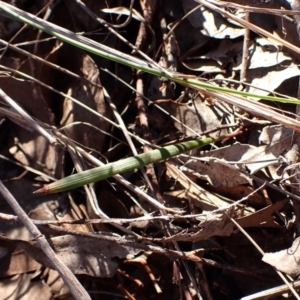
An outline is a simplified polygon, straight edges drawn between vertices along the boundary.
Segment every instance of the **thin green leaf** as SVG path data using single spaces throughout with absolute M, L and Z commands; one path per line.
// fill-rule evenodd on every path
M 56 37 L 60 40 L 91 53 L 136 69 L 138 69 L 153 75 L 165 77 L 175 82 L 195 88 L 199 88 L 230 94 L 240 95 L 240 96 L 266 100 L 270 101 L 294 104 L 299 104 L 299 100 L 290 97 L 284 98 L 269 96 L 267 96 L 220 87 L 206 83 L 197 79 L 189 78 L 185 78 L 184 74 L 180 74 L 176 73 L 172 74 L 168 71 L 164 72 L 154 66 L 150 66 L 149 63 L 142 60 L 96 42 L 92 40 L 61 27 L 30 14 L 4 2 L 0 1 L 0 10 L 6 13 L 11 17 L 19 21 L 30 25 L 51 35 Z

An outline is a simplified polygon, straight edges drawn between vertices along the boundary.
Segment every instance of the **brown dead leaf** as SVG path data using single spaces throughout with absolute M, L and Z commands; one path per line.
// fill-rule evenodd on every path
M 58 298 L 63 296 L 70 295 L 69 289 L 68 288 L 61 277 L 57 271 L 50 269 L 49 269 L 47 278 L 47 282 L 46 282 L 49 287 L 54 298 Z
M 194 172 L 197 173 L 199 178 L 207 180 L 211 185 L 215 187 L 222 186 L 231 187 L 248 184 L 252 181 L 250 177 L 244 174 L 240 173 L 238 169 L 233 168 L 225 162 L 221 162 L 217 160 L 213 158 L 206 158 L 205 161 L 191 159 L 186 162 L 185 167 L 190 169 Z
M 281 210 L 288 201 L 288 199 L 284 200 L 268 206 L 258 211 L 247 216 L 236 219 L 237 222 L 241 227 L 245 228 L 250 227 L 269 227 L 280 228 L 280 225 L 277 223 L 272 215 L 275 211 Z
M 57 177 L 62 175 L 62 164 L 63 152 L 61 148 L 51 146 L 48 140 L 41 136 L 36 132 L 27 130 L 23 128 L 20 126 L 14 126 L 15 139 L 16 143 L 11 143 L 10 148 L 16 160 L 25 165 L 29 165 L 51 176 Z M 40 86 L 32 82 L 25 80 L 26 81 L 17 80 L 11 77 L 0 76 L 0 84 L 4 91 L 26 111 L 30 116 L 48 124 L 54 125 L 53 120 L 53 116 L 49 109 L 45 99 L 42 94 Z M 32 71 L 31 66 L 28 60 L 24 62 L 20 59 L 11 57 L 10 58 L 4 57 L 0 60 L 2 64 L 8 67 L 19 70 L 27 74 L 31 74 Z
M 73 103 L 70 99 L 66 98 L 64 101 L 63 116 L 60 124 L 63 126 L 70 125 L 63 131 L 71 138 L 87 147 L 101 151 L 104 145 L 105 134 L 94 128 L 98 128 L 105 132 L 109 129 L 109 124 L 101 118 Z M 86 79 L 92 83 L 83 80 L 79 83 L 77 79 L 72 82 L 68 89 L 68 95 L 78 100 L 90 108 L 103 115 L 109 117 L 110 113 L 106 106 L 104 94 L 101 85 L 99 77 L 99 72 L 98 68 L 93 60 L 89 55 L 79 52 L 77 60 L 81 61 L 80 71 L 77 71 Z M 76 122 L 83 122 L 86 124 L 75 125 L 71 123 Z M 95 84 L 101 87 L 95 87 Z
M 30 272 L 35 271 L 41 268 L 41 264 L 40 264 L 35 260 L 28 255 L 23 249 L 14 246 L 2 240 L 1 244 L 1 248 L 0 271 L 0 277 L 6 277 Z
M 167 174 L 172 177 L 182 185 L 186 189 L 186 193 L 191 199 L 195 201 L 195 206 L 202 208 L 203 210 L 207 210 L 209 211 L 228 204 L 226 201 L 222 200 L 222 198 L 215 195 L 206 190 L 191 180 L 174 165 L 168 162 L 166 164 L 167 170 Z
M 135 256 L 141 250 L 136 250 L 136 249 L 109 241 L 80 236 L 65 235 L 52 238 L 48 241 L 58 256 L 71 270 L 74 274 L 84 274 L 97 277 L 112 277 L 115 273 L 118 267 L 118 263 L 117 259 L 129 259 Z M 30 256 L 43 265 L 53 269 L 52 263 L 49 259 L 39 247 L 35 241 L 12 240 L 1 237 L 0 238 L 1 239 L 23 248 Z
M 237 163 L 241 167 L 245 164 L 252 174 L 272 164 L 276 164 L 278 156 L 280 156 L 283 152 L 287 150 L 291 142 L 292 135 L 292 131 L 277 125 L 274 127 L 272 126 L 264 128 L 258 142 L 264 145 L 258 146 L 238 143 L 215 150 L 207 151 L 204 153 L 200 152 L 200 156 L 204 158 L 203 160 L 206 161 L 213 160 L 215 158 L 226 161 L 231 164 Z M 189 163 L 188 167 L 199 173 L 209 177 L 214 185 L 219 183 L 218 174 L 213 168 L 215 161 L 207 166 L 205 163 L 195 161 L 195 166 Z M 237 168 L 235 175 L 231 174 L 233 176 L 241 177 Z M 224 184 L 226 187 L 225 176 L 224 178 Z M 223 175 L 226 174 L 223 172 L 218 172 Z M 216 182 L 213 181 L 216 175 Z M 234 186 L 231 182 L 229 186 Z M 246 179 L 249 183 L 250 178 Z M 215 165 L 217 170 L 218 170 L 217 164 Z M 229 181 L 233 179 L 232 177 Z
M 32 192 L 34 188 L 28 180 L 22 178 L 20 179 L 7 182 L 6 186 L 18 200 L 24 211 L 28 214 L 31 219 L 40 220 L 56 220 L 54 212 L 57 210 L 59 203 L 62 204 L 62 200 L 58 201 L 47 199 L 36 198 L 31 196 Z M 0 250 L 0 277 L 3 277 L 30 272 L 41 269 L 41 264 L 40 264 L 26 253 L 23 249 L 7 241 L 2 240 Z M 7 222 L 3 220 L 0 220 L 0 235 L 3 235 L 10 239 L 17 239 L 25 241 L 28 241 L 32 239 L 32 235 L 25 226 L 17 222 Z M 8 204 L 1 204 L 1 213 L 12 213 L 11 209 Z M 0 202 L 4 196 L 0 194 Z
M 35 300 L 41 299 L 45 300 L 49 300 L 53 299 L 49 288 L 42 280 L 36 281 L 31 281 L 30 274 L 24 274 L 20 275 L 16 275 L 12 277 L 5 279 L 0 280 L 0 299 L 3 300 Z
M 278 280 L 241 232 L 236 232 L 227 214 L 238 220 L 242 226 L 260 226 L 251 232 L 257 243 L 270 251 L 288 248 L 296 227 L 279 227 L 273 213 L 283 205 L 278 198 L 278 193 L 268 188 L 259 193 L 254 190 L 258 187 L 246 176 L 241 176 L 239 170 L 249 171 L 264 180 L 274 179 L 276 159 L 292 145 L 292 139 L 283 140 L 282 132 L 266 132 L 267 138 L 263 137 L 263 127 L 271 123 L 254 117 L 259 116 L 288 124 L 285 110 L 272 119 L 273 108 L 265 109 L 266 113 L 251 108 L 251 114 L 243 116 L 231 106 L 218 101 L 232 100 L 232 96 L 204 91 L 201 95 L 211 96 L 208 101 L 193 97 L 179 104 L 172 101 L 180 94 L 189 95 L 193 89 L 166 81 L 153 76 L 141 76 L 144 84 L 143 94 L 170 112 L 191 129 L 174 123 L 169 114 L 157 113 L 157 107 L 149 103 L 148 111 L 149 131 L 160 145 L 171 141 L 180 132 L 190 135 L 239 121 L 241 117 L 248 131 L 235 139 L 243 144 L 224 147 L 218 142 L 215 146 L 224 148 L 196 155 L 194 150 L 195 168 L 183 156 L 167 162 L 167 172 L 159 165 L 157 169 L 159 191 L 173 196 L 164 198 L 167 206 L 184 208 L 183 216 L 162 216 L 164 221 L 151 220 L 150 214 L 144 222 L 128 223 L 142 238 L 141 243 L 133 242 L 129 238 L 109 237 L 95 233 L 77 232 L 83 229 L 84 224 L 41 227 L 60 257 L 78 273 L 84 273 L 84 284 L 97 298 L 107 292 L 103 297 L 152 298 L 180 299 L 181 289 L 186 298 L 194 298 L 197 294 L 206 299 L 239 299 L 278 284 Z M 296 96 L 299 57 L 275 43 L 256 34 L 250 34 L 248 47 L 243 46 L 245 27 L 232 20 L 201 5 L 191 14 L 187 13 L 197 5 L 194 0 L 166 1 L 155 10 L 160 16 L 147 23 L 147 37 L 143 51 L 161 63 L 168 64 L 189 76 L 232 89 L 254 90 L 246 84 L 238 84 L 242 76 L 248 82 L 271 90 L 262 92 L 272 94 L 275 87 L 279 93 Z M 49 66 L 40 66 L 27 56 L 15 56 L 14 48 L 7 48 L 5 56 L 11 60 L 11 67 L 26 72 L 59 91 L 67 93 L 93 109 L 108 116 L 101 86 L 98 90 L 91 82 L 105 87 L 123 118 L 126 127 L 138 134 L 138 128 L 130 125 L 135 122 L 136 108 L 134 92 L 117 79 L 122 79 L 133 87 L 136 73 L 131 69 L 99 57 L 85 55 L 83 51 L 56 40 L 44 40 L 50 36 L 44 33 L 38 36 L 37 31 L 28 25 L 10 44 L 27 50 L 89 80 L 76 79 Z M 1 77 L 0 85 L 10 95 L 33 117 L 56 127 L 60 124 L 69 126 L 69 137 L 98 151 L 103 149 L 104 135 L 88 125 L 107 131 L 110 127 L 99 118 L 66 100 L 64 110 L 61 96 L 42 88 L 42 93 L 36 84 L 29 80 L 23 81 Z M 40 286 L 39 293 L 32 294 L 30 281 L 37 282 L 41 276 L 49 286 L 53 298 L 71 299 L 62 279 L 55 270 L 42 274 L 38 269 L 51 264 L 32 240 L 30 233 L 19 223 L 8 225 L 4 219 L 0 220 L 1 234 L 13 240 L 11 248 L 3 247 L 4 242 L 0 241 L 0 270 L 5 276 L 38 270 L 22 282 L 20 276 L 9 278 L 17 283 L 0 288 L 0 295 L 9 298 L 13 291 L 20 290 L 14 299 L 47 299 L 49 293 Z M 0 141 L 1 155 L 11 154 L 16 160 L 58 178 L 63 175 L 58 169 L 70 170 L 69 162 L 37 135 L 29 132 L 0 117 Z M 51 22 L 126 53 L 133 51 L 80 7 L 81 3 L 71 0 L 53 1 L 50 16 L 40 9 L 50 0 L 20 0 L 8 2 L 26 9 Z M 4 179 L 14 179 L 6 182 L 26 212 L 35 220 L 51 220 L 64 214 L 63 220 L 71 219 L 67 212 L 70 198 L 75 219 L 90 219 L 92 214 L 80 214 L 76 207 L 84 208 L 84 195 L 72 192 L 69 198 L 53 196 L 47 204 L 36 206 L 45 199 L 31 197 L 33 176 L 29 174 L 15 181 L 24 169 L 11 170 L 11 165 L 0 165 Z M 103 1 L 84 0 L 85 6 L 107 22 L 123 37 L 134 44 L 137 37 L 137 14 L 129 6 L 130 1 L 109 0 Z M 133 212 L 132 218 L 144 215 L 144 210 L 151 211 L 141 198 L 128 194 L 127 188 L 122 192 L 112 180 L 108 191 L 104 181 L 100 193 L 95 190 L 100 209 L 111 217 L 128 218 L 128 211 Z M 293 45 L 300 45 L 295 24 L 289 20 L 292 16 L 274 18 L 268 10 L 268 14 L 250 13 L 251 22 L 290 41 L 292 29 Z M 8 40 L 23 24 L 0 17 L 0 35 Z M 113 162 L 123 156 L 119 149 L 125 149 L 126 145 L 119 146 L 113 139 L 108 138 L 106 143 L 110 148 L 108 160 Z M 140 255 L 138 265 L 127 266 L 123 261 L 137 254 L 130 247 L 151 255 L 145 261 Z M 219 267 L 216 276 L 211 276 L 213 269 L 201 266 L 205 259 L 200 248 L 204 247 L 210 257 L 210 265 Z M 191 269 L 191 276 L 187 276 L 182 264 L 175 264 L 178 259 L 188 259 L 197 263 Z M 179 253 L 169 250 L 168 240 L 187 241 Z M 137 174 L 129 174 L 131 182 L 144 189 L 145 183 Z M 293 221 L 296 207 L 289 206 L 284 209 L 286 219 Z M 245 10 L 227 7 L 221 8 L 244 18 Z M 113 275 L 120 259 L 120 275 L 104 280 L 97 278 Z M 162 225 L 169 221 L 173 236 L 166 235 Z M 123 141 L 123 134 L 114 128 L 111 134 Z M 244 58 L 248 58 L 248 65 L 242 65 L 243 48 L 249 51 Z M 278 108 L 292 110 L 291 105 L 271 103 Z M 134 7 L 140 15 L 146 13 L 135 0 Z M 102 73 L 99 81 L 99 66 L 110 71 L 111 75 Z M 117 233 L 112 226 L 99 224 L 110 232 Z M 162 37 L 166 37 L 164 51 L 160 51 Z M 248 200 L 235 206 L 235 201 L 244 197 Z M 191 282 L 200 271 L 202 280 Z M 266 196 L 274 205 L 265 207 Z M 72 233 L 75 237 L 54 237 Z M 0 196 L 1 212 L 6 209 Z M 163 246 L 154 246 L 153 242 L 163 242 Z M 40 263 L 34 262 L 30 256 L 39 258 Z M 190 241 L 200 240 L 194 248 Z M 266 9 L 269 1 L 261 1 Z M 258 206 L 266 208 L 256 212 Z M 21 250 L 16 243 L 24 245 Z M 126 220 L 111 220 L 118 223 Z M 194 89 L 195 96 L 200 91 Z M 155 287 L 156 282 L 162 292 Z M 205 211 L 198 215 L 200 209 Z
M 270 126 L 267 126 L 263 128 L 261 133 L 259 137 L 259 143 L 264 145 L 271 146 L 275 146 L 278 142 L 280 145 L 281 151 L 283 151 L 285 145 L 291 143 L 292 136 L 293 132 L 290 128 L 284 127 L 281 125 L 274 125 Z M 277 156 L 280 154 L 279 149 L 272 149 L 272 148 L 267 152 L 272 152 L 276 151 L 274 155 Z
M 194 136 L 195 132 L 200 133 L 204 131 L 215 129 L 215 128 L 220 126 L 222 122 L 222 117 L 225 112 L 219 111 L 217 107 L 213 107 L 201 99 L 199 95 L 197 95 L 194 100 L 184 105 L 178 105 L 170 102 L 169 108 L 172 114 L 185 125 L 192 129 L 193 131 L 189 130 L 181 124 L 176 122 L 175 127 L 184 134 L 188 136 Z M 216 133 L 212 133 L 212 137 L 223 133 L 218 132 Z

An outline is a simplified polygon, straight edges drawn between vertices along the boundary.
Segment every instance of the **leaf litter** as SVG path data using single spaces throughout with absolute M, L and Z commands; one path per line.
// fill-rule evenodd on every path
M 263 117 L 257 108 L 251 110 L 238 108 L 215 94 L 176 85 L 164 79 L 137 73 L 128 68 L 56 41 L 26 26 L 15 36 L 22 24 L 1 15 L 1 38 L 28 52 L 25 56 L 12 48 L 2 49 L 0 88 L 39 124 L 54 136 L 57 146 L 53 145 L 1 99 L 0 104 L 0 178 L 40 229 L 55 252 L 79 279 L 93 299 L 120 297 L 132 299 L 238 299 L 244 297 L 255 300 L 255 293 L 282 286 L 282 282 L 276 270 L 293 277 L 299 275 L 297 250 L 298 242 L 296 192 L 290 165 L 290 158 L 284 156 L 295 144 L 295 132 L 277 117 L 276 122 L 272 119 L 272 108 L 287 118 L 294 118 L 294 106 L 270 102 L 269 117 Z M 277 92 L 293 97 L 297 97 L 298 54 L 278 44 L 274 39 L 253 33 L 248 44 L 249 63 L 246 67 L 243 61 L 245 27 L 202 4 L 191 1 L 145 1 L 148 9 L 143 11 L 137 0 L 131 11 L 128 2 L 111 0 L 104 3 L 85 1 L 86 8 L 100 15 L 101 23 L 75 2 L 67 1 L 55 4 L 47 17 L 49 21 L 73 31 L 86 34 L 89 38 L 129 54 L 136 55 L 136 51 L 121 43 L 113 32 L 117 32 L 164 68 L 201 78 L 218 86 L 272 95 Z M 43 294 L 43 299 L 71 299 L 71 293 L 51 262 L 20 222 L 12 218 L 12 211 L 0 194 L 1 207 L 0 280 L 1 299 L 31 299 Z M 230 134 L 234 136 L 203 149 L 194 151 L 146 169 L 144 175 L 138 170 L 124 174 L 124 180 L 109 179 L 62 195 L 36 196 L 31 193 L 54 177 L 58 179 L 79 170 L 95 166 L 95 158 L 105 163 L 131 156 L 133 151 L 124 135 L 125 130 L 133 139 L 133 145 L 140 154 L 150 145 L 159 146 L 206 134 L 215 137 Z M 299 40 L 293 20 L 267 14 L 268 23 L 260 21 L 267 15 L 250 13 L 252 23 L 299 46 Z M 34 0 L 30 7 L 25 1 L 17 4 L 19 8 L 36 14 L 47 2 Z M 166 213 L 145 200 L 145 195 L 174 211 Z M 107 101 L 108 95 L 125 125 L 118 124 Z M 274 300 L 283 294 L 292 299 L 296 292 L 287 290 L 273 292 Z M 6 68 L 26 73 L 38 80 L 33 82 Z M 93 110 L 96 114 L 73 102 L 72 97 Z M 237 9 L 234 16 L 245 18 L 245 10 Z M 240 72 L 246 68 L 246 82 L 240 82 Z M 254 248 L 246 233 L 260 246 L 261 252 Z M 38 61 L 29 52 L 56 66 Z M 133 93 L 126 84 L 138 92 Z M 128 182 L 135 187 L 129 190 Z

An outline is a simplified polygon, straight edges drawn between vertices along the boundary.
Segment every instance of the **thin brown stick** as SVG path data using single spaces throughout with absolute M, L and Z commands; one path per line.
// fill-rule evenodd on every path
M 154 12 L 157 5 L 157 0 L 140 0 L 140 5 L 142 9 L 143 15 L 146 21 L 146 23 L 141 23 L 140 25 L 135 44 L 136 49 L 140 49 L 144 48 L 145 45 L 144 45 L 147 38 L 147 33 L 146 26 L 152 31 L 153 31 L 150 25 L 153 18 Z M 155 48 L 153 44 L 154 41 L 152 41 L 151 50 Z
M 245 27 L 245 32 L 243 44 L 243 49 L 242 62 L 240 78 L 241 82 L 247 82 L 247 72 L 250 59 L 249 54 L 250 36 L 250 32 L 249 28 Z M 250 18 L 251 18 L 250 12 L 246 12 L 246 15 L 245 20 L 248 22 L 250 22 Z
M 267 290 L 243 297 L 241 300 L 255 300 L 270 299 L 273 297 L 281 295 L 289 291 L 289 287 L 285 285 L 281 285 Z M 299 289 L 300 285 L 300 280 L 298 280 L 290 284 L 296 289 Z

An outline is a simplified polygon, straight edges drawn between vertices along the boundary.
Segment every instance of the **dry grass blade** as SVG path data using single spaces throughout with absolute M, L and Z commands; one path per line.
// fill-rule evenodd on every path
M 300 12 L 296 10 L 279 9 L 269 8 L 257 7 L 245 5 L 241 5 L 236 3 L 223 1 L 219 2 L 210 0 L 209 2 L 212 4 L 214 4 L 220 7 L 235 8 L 242 9 L 249 12 L 263 13 L 268 14 L 283 16 L 284 15 L 300 15 Z M 268 4 L 267 1 L 266 4 Z
M 54 137 L 50 135 L 47 131 L 38 124 L 12 99 L 1 89 L 0 90 L 0 97 L 14 109 L 20 116 L 22 118 L 33 128 L 39 132 L 46 138 L 47 138 L 52 145 L 56 145 L 56 141 Z
M 272 108 L 264 104 L 251 99 L 247 99 L 242 97 L 240 97 L 233 95 L 218 93 L 211 91 L 203 91 L 203 94 L 213 99 L 217 99 L 238 107 L 253 114 L 253 115 L 261 117 L 276 123 L 282 124 L 282 125 L 297 131 L 300 132 L 300 124 L 299 120 L 286 116 L 277 112 Z

